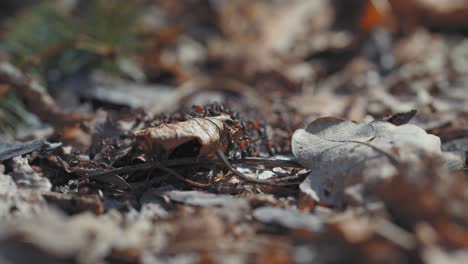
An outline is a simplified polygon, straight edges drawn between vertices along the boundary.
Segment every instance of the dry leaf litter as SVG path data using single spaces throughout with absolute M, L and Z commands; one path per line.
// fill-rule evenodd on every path
M 83 33 L 83 37 L 101 60 L 110 59 L 117 63 L 120 75 L 86 64 L 69 76 L 54 79 L 54 71 L 41 81 L 26 69 L 27 62 L 39 65 L 71 51 L 67 41 L 34 56 L 21 65 L 13 61 L 14 54 L 2 53 L 0 67 L 0 95 L 14 93 L 28 112 L 25 127 L 0 138 L 0 263 L 187 263 L 465 263 L 468 256 L 468 175 L 467 171 L 468 135 L 468 77 L 467 2 L 462 0 L 435 1 L 363 0 L 341 1 L 326 0 L 268 1 L 144 1 L 140 17 L 144 44 L 129 58 L 122 51 Z M 86 9 L 86 1 L 57 1 L 57 8 L 72 18 Z M 2 18 L 1 38 L 9 38 L 12 18 Z M 32 8 L 28 0 L 21 4 L 5 1 L 5 8 Z M 73 39 L 71 46 L 84 50 L 82 39 Z

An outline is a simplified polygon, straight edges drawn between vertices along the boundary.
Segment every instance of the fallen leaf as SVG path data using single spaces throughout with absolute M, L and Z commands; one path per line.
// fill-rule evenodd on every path
M 376 28 L 377 27 L 385 25 L 387 23 L 388 25 L 388 11 L 389 7 L 387 5 L 385 1 L 377 1 L 367 0 L 365 5 L 364 14 L 360 17 L 359 22 L 360 28 L 365 31 L 368 32 Z M 382 2 L 385 4 L 381 5 L 376 5 L 376 3 L 380 3 Z
M 27 154 L 42 147 L 45 143 L 47 141 L 40 139 L 42 140 L 36 140 L 28 142 L 11 142 L 0 139 L 0 161 L 6 160 L 14 157 L 22 155 Z
M 67 194 L 51 192 L 47 192 L 42 194 L 43 198 L 50 204 L 54 205 L 71 215 L 80 213 L 90 211 L 98 215 L 103 214 L 104 210 L 103 204 L 98 195 L 87 195 Z
M 294 229 L 305 229 L 312 232 L 318 232 L 323 231 L 324 227 L 322 221 L 318 217 L 308 213 L 269 206 L 266 206 L 255 209 L 252 214 L 254 218 L 255 218 L 261 222 L 269 224 L 276 224 L 287 228 Z
M 0 225 L 0 241 L 6 244 L 14 243 L 18 241 L 16 238 L 20 233 L 22 236 L 21 240 L 27 244 L 24 251 L 28 252 L 32 248 L 39 250 L 42 254 L 36 254 L 37 262 L 44 263 L 48 262 L 40 262 L 43 258 L 44 254 L 49 254 L 62 259 L 68 259 L 75 258 L 79 259 L 79 263 L 95 263 L 109 255 L 114 250 L 126 250 L 134 248 L 142 250 L 147 247 L 149 241 L 153 242 L 152 237 L 162 233 L 157 231 L 158 227 L 153 227 L 148 223 L 140 223 L 134 222 L 125 224 L 117 217 L 110 217 L 107 215 L 98 217 L 89 213 L 79 214 L 72 217 L 67 217 L 60 213 L 54 210 L 49 210 L 47 214 L 42 214 L 35 217 L 6 222 Z M 12 255 L 13 259 L 18 259 L 18 255 Z M 65 233 L 68 239 L 62 239 Z M 154 240 L 155 243 L 165 243 Z M 26 258 L 31 260 L 31 255 Z
M 412 161 L 420 159 L 419 154 L 424 153 L 442 156 L 440 139 L 436 136 L 427 133 L 422 129 L 416 126 L 407 124 L 399 126 L 383 121 L 376 121 L 366 124 L 360 124 L 332 117 L 317 118 L 305 129 L 299 129 L 292 135 L 292 150 L 299 163 L 311 170 L 310 174 L 300 186 L 301 191 L 309 195 L 316 200 L 339 206 L 343 204 L 343 192 L 346 187 L 359 183 L 368 178 L 377 179 L 392 176 L 395 172 L 394 165 L 400 161 Z
M 424 249 L 422 253 L 421 252 L 423 263 L 434 264 L 460 264 L 465 263 L 468 256 L 468 250 L 464 249 L 455 250 L 454 252 L 452 251 L 441 248 L 441 247 L 432 246 Z
M 133 137 L 144 137 L 145 142 L 149 142 L 146 147 L 150 148 L 161 145 L 166 152 L 171 153 L 181 146 L 188 147 L 183 155 L 191 155 L 199 157 L 203 157 L 215 152 L 218 149 L 224 150 L 228 146 L 227 133 L 226 127 L 224 122 L 231 118 L 224 115 L 222 116 L 190 119 L 186 121 L 172 124 L 163 124 L 153 128 L 150 128 L 133 132 Z
M 408 28 L 406 29 L 412 29 L 417 25 L 421 25 L 441 29 L 457 29 L 462 30 L 466 29 L 466 17 L 468 13 L 468 7 L 465 0 L 448 0 L 444 1 L 428 0 L 417 0 L 413 1 L 395 0 L 389 0 L 389 2 L 395 15 L 399 17 L 399 22 Z
M 37 174 L 30 166 L 27 159 L 18 155 L 10 160 L 9 165 L 12 169 L 10 174 L 13 180 L 19 188 L 28 188 L 43 191 L 51 191 L 52 185 L 48 178 L 42 177 Z
M 92 89 L 86 89 L 81 92 L 81 96 L 91 100 L 95 100 L 113 105 L 126 106 L 133 108 L 141 107 L 149 111 L 156 105 L 166 104 L 164 103 L 176 96 L 178 90 L 173 87 L 161 85 L 148 85 L 126 81 L 122 79 L 104 74 L 104 73 L 97 72 L 92 75 L 93 81 Z M 133 92 L 129 93 L 129 88 Z
M 175 190 L 164 193 L 170 200 L 190 205 L 205 207 L 220 206 L 230 206 L 234 205 L 234 206 L 238 205 L 242 206 L 242 205 L 246 206 L 247 204 L 245 200 L 228 195 L 219 195 L 211 193 L 206 193 L 198 191 L 182 191 Z
M 442 148 L 446 151 L 456 151 L 468 153 L 468 137 L 464 137 L 462 138 L 454 139 L 443 143 Z

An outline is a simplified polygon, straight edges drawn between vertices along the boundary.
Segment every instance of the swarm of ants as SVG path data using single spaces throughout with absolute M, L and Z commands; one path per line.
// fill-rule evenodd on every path
M 193 105 L 189 111 L 176 112 L 169 115 L 159 114 L 151 118 L 142 119 L 146 128 L 155 127 L 165 124 L 181 122 L 195 118 L 217 117 L 222 115 L 231 117 L 225 120 L 224 125 L 228 127 L 226 136 L 229 143 L 226 150 L 222 155 L 229 160 L 240 160 L 250 157 L 261 157 L 265 158 L 289 152 L 289 142 L 292 131 L 291 126 L 287 120 L 278 112 L 276 120 L 268 125 L 266 120 L 255 118 L 243 119 L 239 114 L 222 104 L 213 103 L 206 105 Z M 157 153 L 145 153 L 137 142 L 129 142 L 130 151 L 123 156 L 118 157 L 117 150 L 123 148 L 123 141 L 130 139 L 123 134 L 120 139 L 104 139 L 100 147 L 90 156 L 90 160 L 84 161 L 70 160 L 69 164 L 77 171 L 89 171 L 110 170 L 127 166 L 134 166 L 143 163 L 160 162 L 166 158 L 178 160 L 186 157 L 175 155 L 164 158 Z M 185 167 L 184 171 L 191 170 L 188 174 L 193 175 L 200 174 L 199 182 L 192 181 L 181 176 L 175 170 L 164 168 L 168 172 L 177 178 L 194 187 L 206 187 L 223 188 L 225 179 L 216 178 L 225 166 L 218 167 L 213 172 L 213 167 L 206 169 L 196 166 L 192 168 Z M 100 186 L 98 177 L 84 177 L 82 172 L 78 181 L 73 181 L 73 188 L 80 192 L 87 192 L 96 193 L 95 187 Z M 148 168 L 138 173 L 131 173 L 123 178 L 128 182 L 136 182 L 147 179 L 153 169 Z M 253 182 L 254 183 L 273 185 L 269 182 Z M 231 166 L 227 165 L 231 172 L 235 171 Z M 239 178 L 246 178 L 234 172 Z M 204 183 L 209 173 L 208 183 Z M 225 175 L 233 174 L 229 172 Z M 230 188 L 229 192 L 234 191 Z M 220 160 L 224 159 L 218 156 Z
M 258 118 L 245 119 L 240 117 L 239 113 L 234 111 L 222 104 L 216 103 L 205 105 L 193 105 L 190 112 L 177 112 L 170 115 L 160 114 L 155 116 L 153 120 L 147 125 L 151 127 L 157 126 L 166 123 L 166 124 L 185 121 L 192 118 L 214 117 L 222 115 L 227 115 L 232 117 L 226 121 L 226 125 L 233 128 L 236 133 L 232 133 L 228 134 L 229 142 L 227 153 L 228 158 L 239 158 L 263 156 L 272 156 L 289 151 L 289 149 L 283 147 L 284 143 L 279 141 L 274 142 L 270 135 L 273 133 L 267 133 L 268 128 L 266 120 L 258 120 Z M 289 135 L 291 131 L 285 125 L 285 133 Z

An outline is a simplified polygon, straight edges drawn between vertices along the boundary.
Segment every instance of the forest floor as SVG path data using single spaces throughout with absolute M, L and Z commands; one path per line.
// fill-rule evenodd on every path
M 159 0 L 145 1 L 105 0 L 77 1 L 1 1 L 0 10 L 0 263 L 177 263 L 465 263 L 468 256 L 468 36 L 468 2 L 463 0 L 431 1 L 370 0 L 224 1 Z

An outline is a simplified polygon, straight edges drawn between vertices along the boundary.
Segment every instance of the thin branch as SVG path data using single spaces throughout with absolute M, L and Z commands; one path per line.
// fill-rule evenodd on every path
M 206 183 L 201 183 L 188 179 L 171 169 L 156 161 L 152 161 L 154 162 L 150 162 L 139 164 L 127 166 L 111 170 L 104 171 L 94 170 L 91 171 L 80 169 L 72 171 L 78 174 L 89 179 L 93 179 L 103 177 L 110 175 L 125 173 L 128 173 L 136 171 L 154 169 L 158 169 L 166 172 L 174 176 L 178 179 L 193 187 L 202 188 L 207 188 L 212 184 Z
M 142 170 L 146 170 L 154 168 L 158 168 L 158 166 L 172 167 L 187 166 L 191 166 L 195 165 L 200 166 L 212 166 L 225 164 L 221 159 L 203 159 L 199 160 L 191 158 L 187 158 L 185 159 L 179 159 L 156 162 L 150 162 L 126 166 L 108 170 L 95 170 L 77 169 L 73 171 L 88 178 L 95 178 L 113 174 L 129 173 Z M 231 159 L 227 161 L 232 164 L 241 164 L 253 166 L 262 165 L 266 167 L 279 167 L 302 168 L 304 167 L 293 160 L 287 160 L 263 158 L 246 158 L 242 159 Z
M 89 179 L 95 179 L 111 175 L 134 172 L 140 170 L 159 169 L 168 173 L 174 176 L 180 180 L 193 187 L 202 188 L 207 188 L 212 184 L 205 184 L 196 182 L 186 178 L 181 175 L 163 164 L 156 161 L 151 162 L 133 165 L 118 168 L 110 170 L 103 171 L 95 170 L 89 171 L 81 169 L 73 171 L 80 175 L 85 177 Z
M 27 108 L 34 113 L 43 121 L 51 124 L 58 128 L 66 124 L 76 124 L 77 122 L 90 119 L 90 115 L 85 115 L 69 112 L 65 112 L 57 105 L 55 101 L 47 92 L 48 91 L 36 81 L 30 78 L 8 62 L 0 62 L 0 82 L 8 84 L 15 88 L 15 91 L 22 100 Z
M 293 160 L 283 160 L 263 158 L 248 158 L 235 160 L 228 160 L 226 156 L 219 149 L 217 152 L 218 159 L 204 159 L 200 160 L 188 158 L 188 159 L 169 160 L 163 162 L 155 161 L 139 164 L 131 165 L 109 170 L 98 170 L 74 169 L 73 172 L 89 179 L 96 179 L 110 175 L 118 174 L 131 173 L 137 171 L 155 169 L 160 169 L 174 176 L 180 180 L 193 187 L 200 188 L 207 188 L 212 184 L 206 184 L 193 181 L 184 177 L 168 167 L 192 166 L 194 165 L 201 166 L 226 165 L 232 173 L 245 181 L 253 183 L 274 186 L 279 186 L 296 185 L 300 182 L 289 182 L 292 180 L 300 179 L 303 175 L 295 175 L 272 180 L 268 179 L 268 180 L 255 179 L 247 176 L 234 169 L 231 164 L 260 165 L 267 167 L 281 167 L 304 168 Z
M 196 182 L 186 178 L 179 174 L 173 170 L 160 164 L 158 164 L 157 168 L 162 170 L 174 176 L 185 183 L 193 187 L 200 188 L 207 188 L 211 186 L 211 184 L 207 183 L 208 184 Z
M 298 168 L 303 168 L 305 167 L 294 160 L 281 159 L 271 158 L 267 158 L 249 157 L 251 158 L 237 159 L 231 159 L 229 160 L 231 164 L 240 164 L 252 166 L 257 166 L 261 165 L 265 167 L 277 167 Z M 216 160 L 217 163 L 221 162 L 218 160 Z
M 266 185 L 275 186 L 295 185 L 298 183 L 280 183 L 273 180 L 267 179 L 257 179 L 249 177 L 240 172 L 234 168 L 233 167 L 226 157 L 222 151 L 218 149 L 216 152 L 217 156 L 224 164 L 228 169 L 238 177 L 243 180 L 250 183 Z

